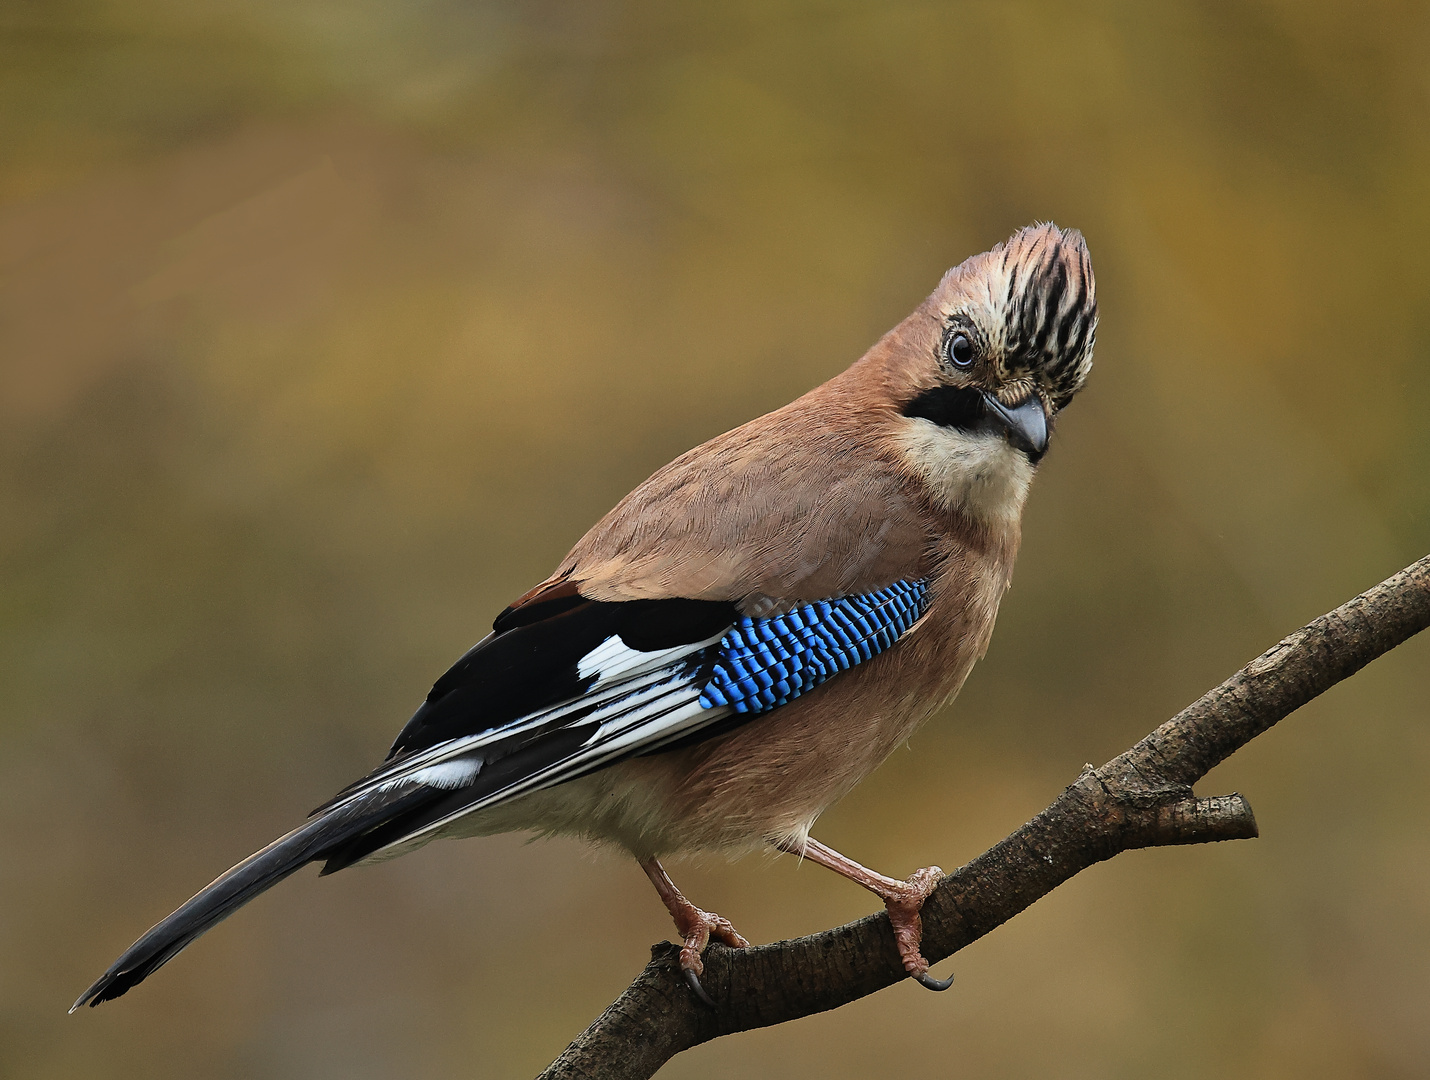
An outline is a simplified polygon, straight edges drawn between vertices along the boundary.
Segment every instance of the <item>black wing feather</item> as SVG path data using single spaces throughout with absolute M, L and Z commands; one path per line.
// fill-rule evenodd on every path
M 399 734 L 388 754 L 388 762 L 455 738 L 492 731 L 539 710 L 580 697 L 597 681 L 594 674 L 583 679 L 578 672 L 581 659 L 614 634 L 631 648 L 643 651 L 656 651 L 705 640 L 733 624 L 739 614 L 729 602 L 676 599 L 605 602 L 576 597 L 565 597 L 519 609 L 508 609 L 494 622 L 495 632 L 467 652 L 434 685 L 430 693 Z
M 343 797 L 371 780 L 360 781 L 314 812 L 312 819 L 229 870 L 142 936 L 78 1000 L 71 1010 L 117 998 L 156 970 L 202 934 L 250 900 L 313 861 L 325 861 L 324 873 L 333 872 L 462 810 L 465 806 L 574 757 L 600 725 L 581 722 L 586 707 L 563 712 L 561 725 L 513 734 L 487 743 L 481 749 L 481 768 L 473 783 L 453 790 L 413 783 L 378 784 L 350 798 Z M 437 683 L 397 738 L 385 766 L 452 739 L 493 732 L 532 713 L 578 698 L 595 684 L 599 675 L 580 676 L 580 660 L 615 634 L 636 651 L 656 651 L 705 641 L 732 625 L 738 615 L 730 603 L 680 599 L 601 603 L 574 596 L 506 610 L 494 624 L 494 633 L 466 653 Z

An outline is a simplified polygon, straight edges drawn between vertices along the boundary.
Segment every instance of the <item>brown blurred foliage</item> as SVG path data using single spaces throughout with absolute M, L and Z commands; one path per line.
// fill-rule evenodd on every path
M 121 1002 L 66 1019 L 64 1007 L 141 929 L 375 762 L 433 678 L 627 489 L 679 451 L 788 399 L 847 365 L 930 289 L 943 269 L 1037 218 L 1085 230 L 1099 275 L 1103 322 L 1094 379 L 1064 420 L 1027 512 L 1024 555 L 991 652 L 957 703 L 821 824 L 819 836 L 889 873 L 964 861 L 1043 806 L 1087 761 L 1102 762 L 1280 635 L 1430 550 L 1430 14 L 1423 3 L 687 3 L 313 0 L 9 0 L 0 12 L 0 1067 L 4 1077 L 479 1077 L 533 1074 L 625 984 L 669 923 L 635 864 L 558 842 L 466 841 L 320 881 L 305 873 L 250 906 Z M 1414 641 L 1248 748 L 1211 778 L 1250 795 L 1264 834 L 1254 843 L 1132 854 L 1088 873 L 954 960 L 951 994 L 899 986 L 834 1014 L 700 1048 L 671 1064 L 669 1076 L 877 1077 L 911 1069 L 961 1077 L 1394 1078 L 1430 1073 L 1430 836 L 1427 643 Z M 871 910 L 870 899 L 822 870 L 783 859 L 681 868 L 678 881 L 756 941 L 813 931 Z

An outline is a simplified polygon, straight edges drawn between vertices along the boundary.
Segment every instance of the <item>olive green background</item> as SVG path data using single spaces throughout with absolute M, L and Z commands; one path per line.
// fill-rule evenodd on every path
M 1024 551 L 991 651 L 958 701 L 818 826 L 820 838 L 891 874 L 965 861 L 1048 803 L 1086 762 L 1101 763 L 1289 630 L 1430 550 L 1430 17 L 1424 3 L 498 3 L 446 0 L 9 0 L 0 7 L 0 1075 L 19 1078 L 469 1078 L 534 1074 L 626 984 L 670 923 L 634 862 L 564 842 L 467 841 L 321 880 L 308 871 L 259 899 L 120 1002 L 67 1018 L 66 1006 L 144 927 L 374 763 L 434 678 L 628 489 L 678 452 L 795 396 L 848 364 L 932 289 L 942 271 L 1036 218 L 1085 231 L 1099 280 L 1102 322 L 1093 379 L 1061 421 L 1027 511 Z M 1088 872 L 937 970 L 959 978 L 947 995 L 903 984 L 832 1014 L 703 1046 L 670 1064 L 667 1077 L 1400 1078 L 1430 1073 L 1429 641 L 1414 641 L 1306 709 L 1212 774 L 1203 792 L 1244 791 L 1258 812 L 1261 840 L 1127 855 Z M 816 866 L 758 859 L 674 868 L 685 890 L 759 942 L 817 930 L 872 910 L 871 898 Z

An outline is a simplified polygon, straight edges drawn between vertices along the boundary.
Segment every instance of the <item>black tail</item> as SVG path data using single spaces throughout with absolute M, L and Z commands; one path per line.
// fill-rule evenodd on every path
M 203 933 L 260 894 L 312 861 L 328 858 L 329 853 L 396 818 L 405 815 L 441 793 L 422 788 L 401 793 L 376 791 L 372 796 L 318 816 L 228 870 L 135 942 L 73 1005 L 69 1012 L 119 997 L 171 959 Z

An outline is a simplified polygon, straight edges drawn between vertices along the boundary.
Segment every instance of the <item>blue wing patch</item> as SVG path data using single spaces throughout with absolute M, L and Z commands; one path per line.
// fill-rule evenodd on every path
M 875 592 L 808 604 L 786 614 L 767 618 L 741 618 L 719 643 L 719 656 L 710 681 L 702 690 L 699 702 L 705 708 L 728 706 L 738 713 L 759 714 L 781 706 L 815 687 L 833 675 L 871 658 L 894 643 L 922 616 L 927 606 L 927 578 L 899 582 Z

